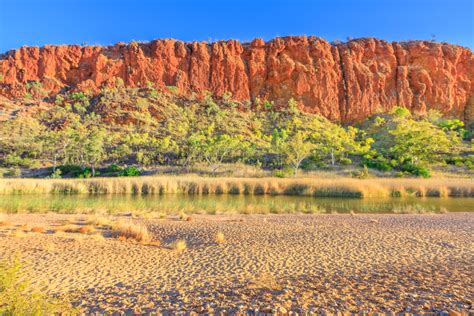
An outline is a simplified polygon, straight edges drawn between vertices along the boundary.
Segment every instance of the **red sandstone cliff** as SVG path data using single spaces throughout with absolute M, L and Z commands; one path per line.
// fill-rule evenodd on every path
M 157 40 L 147 43 L 118 44 L 108 47 L 92 46 L 84 47 L 75 45 L 67 46 L 23 47 L 0 56 L 0 94 L 11 98 L 23 96 L 26 81 L 40 80 L 44 88 L 52 95 L 65 87 L 98 92 L 100 87 L 120 77 L 128 87 L 144 86 L 148 81 L 165 86 L 177 86 L 183 93 L 211 91 L 217 95 L 230 91 L 237 100 L 246 100 L 258 97 L 274 101 L 277 106 L 284 106 L 291 97 L 295 98 L 307 112 L 317 112 L 333 120 L 348 122 L 362 119 L 380 109 L 388 109 L 396 105 L 403 105 L 415 111 L 422 112 L 432 108 L 460 118 L 471 119 L 474 112 L 474 56 L 471 50 L 460 46 L 422 41 L 391 43 L 371 38 L 354 40 L 347 43 L 332 45 L 319 37 L 294 37 L 276 38 L 267 42 L 257 38 L 246 45 L 234 40 L 211 43 L 197 42 L 187 43 L 175 40 Z

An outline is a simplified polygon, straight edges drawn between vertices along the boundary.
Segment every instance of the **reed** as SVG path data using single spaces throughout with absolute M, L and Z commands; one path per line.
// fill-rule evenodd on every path
M 149 177 L 77 179 L 0 179 L 0 194 L 6 195 L 15 194 L 43 194 L 50 193 L 73 194 L 196 194 L 200 195 L 211 194 L 268 195 L 295 195 L 299 196 L 364 198 L 371 197 L 403 197 L 407 196 L 430 197 L 474 197 L 474 179 L 454 179 L 450 178 L 412 179 L 385 178 L 369 179 L 337 178 L 330 179 L 316 178 L 299 178 L 291 179 L 269 178 L 209 178 L 193 176 L 151 176 Z

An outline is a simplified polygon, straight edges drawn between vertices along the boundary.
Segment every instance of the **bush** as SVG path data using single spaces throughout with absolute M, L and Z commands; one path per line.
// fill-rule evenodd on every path
M 361 179 L 365 179 L 369 178 L 370 174 L 368 169 L 367 166 L 364 165 L 363 169 L 359 171 L 354 174 L 354 177 Z
M 352 160 L 348 158 L 342 158 L 338 161 L 343 165 L 348 165 L 352 164 Z
M 119 166 L 116 164 L 112 164 L 110 165 L 106 168 L 106 172 L 119 172 L 123 170 L 124 170 L 124 168 L 120 166 Z
M 454 165 L 458 167 L 465 167 L 470 168 L 473 166 L 474 162 L 474 155 L 470 155 L 466 157 L 464 157 L 456 156 L 448 158 L 445 160 L 447 164 Z
M 92 176 L 92 170 L 89 168 L 85 168 L 82 172 L 77 175 L 78 178 L 91 178 Z M 99 175 L 99 172 L 96 172 L 95 174 L 96 176 Z
M 141 175 L 141 172 L 137 167 L 133 166 L 129 166 L 118 173 L 118 176 L 126 176 L 124 177 L 131 176 L 137 176 Z
M 405 172 L 407 172 L 413 175 L 420 176 L 425 178 L 429 178 L 431 176 L 430 174 L 430 170 L 426 167 L 413 164 L 405 164 L 401 166 L 401 170 Z
M 77 165 L 63 165 L 56 168 L 61 171 L 61 175 L 73 177 L 78 177 L 83 171 L 82 167 L 81 167 Z
M 59 174 L 66 176 L 76 178 L 88 178 L 92 177 L 92 170 L 89 168 L 82 168 L 81 166 L 75 165 L 63 165 L 56 168 L 59 169 L 61 173 Z M 96 171 L 95 176 L 98 176 L 100 173 Z
M 275 177 L 282 178 L 288 177 L 292 175 L 293 175 L 293 170 L 290 168 L 285 168 L 283 169 L 279 169 L 274 171 L 273 174 Z
M 387 159 L 382 156 L 378 156 L 377 158 L 366 159 L 364 163 L 368 168 L 376 169 L 385 172 L 391 171 L 394 162 Z
M 17 178 L 21 177 L 22 173 L 20 168 L 10 168 L 5 174 L 6 177 Z
M 23 158 L 17 155 L 12 154 L 8 154 L 4 159 L 4 165 L 6 166 L 15 167 L 19 166 L 20 167 L 29 168 L 33 167 L 38 164 L 36 162 L 29 158 Z
M 55 171 L 51 173 L 51 175 L 46 178 L 57 179 L 61 178 L 61 171 L 60 169 L 56 169 Z
M 398 171 L 395 173 L 395 177 L 400 178 L 406 177 L 405 176 L 406 173 L 401 171 L 400 171 Z
M 38 291 L 31 291 L 29 283 L 20 278 L 21 265 L 17 259 L 12 261 L 4 261 L 0 262 L 0 315 L 61 315 L 65 314 L 70 315 L 78 314 L 79 311 L 76 310 L 66 301 L 51 299 L 47 297 L 42 293 Z

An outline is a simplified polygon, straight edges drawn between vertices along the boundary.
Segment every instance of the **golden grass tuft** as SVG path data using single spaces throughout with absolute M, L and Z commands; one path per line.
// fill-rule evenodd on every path
M 24 232 L 26 232 L 30 231 L 30 230 L 27 224 L 22 224 L 18 226 L 17 226 L 16 230 Z
M 147 227 L 142 225 L 132 223 L 132 222 L 127 223 L 121 222 L 112 227 L 112 236 L 121 240 L 130 240 L 128 239 L 134 240 L 138 242 L 142 242 L 146 243 L 151 241 L 151 235 Z
M 42 226 L 35 226 L 31 228 L 31 232 L 38 233 L 43 233 L 45 232 L 45 228 Z
M 186 250 L 187 249 L 187 245 L 185 240 L 180 239 L 175 241 L 171 244 L 171 248 L 175 251 L 178 252 L 182 252 Z
M 95 232 L 95 227 L 91 225 L 85 225 L 87 226 L 83 226 L 78 229 L 77 232 L 81 234 L 90 234 Z
M 43 250 L 48 252 L 52 252 L 56 251 L 56 247 L 54 243 L 50 242 L 46 242 L 48 243 L 43 244 L 42 248 Z
M 224 234 L 221 232 L 217 232 L 215 239 L 216 243 L 221 244 L 225 243 L 226 242 Z
M 0 222 L 0 227 L 5 226 L 11 226 L 12 224 L 12 222 L 5 220 L 1 221 Z
M 92 239 L 93 239 L 100 242 L 100 241 L 104 241 L 105 239 L 103 235 L 99 233 L 94 233 L 90 235 Z
M 20 238 L 25 237 L 27 236 L 26 232 L 24 230 L 20 229 L 14 229 L 16 230 L 12 230 L 9 234 L 9 236 L 14 237 Z
M 77 233 L 79 230 L 80 226 L 72 224 L 68 224 L 54 229 L 55 231 L 59 231 L 69 233 Z
M 103 216 L 99 216 L 95 215 L 96 216 L 90 216 L 85 220 L 86 225 L 89 225 L 101 227 L 111 227 L 112 225 L 113 224 L 111 219 Z

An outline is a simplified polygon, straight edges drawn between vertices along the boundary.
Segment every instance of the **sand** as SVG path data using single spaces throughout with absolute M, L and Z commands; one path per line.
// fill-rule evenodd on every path
M 9 215 L 2 220 L 11 222 L 9 226 L 0 227 L 0 258 L 19 256 L 33 286 L 51 295 L 67 294 L 75 305 L 90 313 L 119 312 L 131 314 L 146 313 L 174 314 L 194 311 L 198 313 L 309 312 L 429 312 L 456 311 L 473 312 L 474 285 L 474 213 L 450 213 L 446 214 L 401 215 L 237 215 L 233 216 L 213 215 L 194 215 L 190 221 L 173 218 L 132 220 L 148 226 L 154 238 L 161 241 L 161 246 L 147 245 L 110 238 L 101 239 L 93 236 L 74 233 L 51 234 L 48 230 L 58 226 L 65 220 L 76 222 L 82 218 L 78 215 L 38 214 Z M 11 229 L 22 224 L 33 226 L 43 225 L 47 230 L 43 233 L 27 233 L 21 237 L 8 235 Z M 182 252 L 173 251 L 169 246 L 176 239 L 185 239 L 188 248 Z M 220 231 L 225 235 L 225 243 L 217 243 L 214 236 Z

